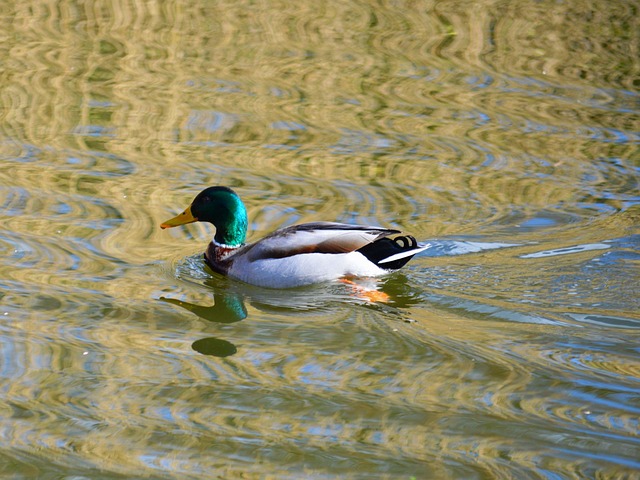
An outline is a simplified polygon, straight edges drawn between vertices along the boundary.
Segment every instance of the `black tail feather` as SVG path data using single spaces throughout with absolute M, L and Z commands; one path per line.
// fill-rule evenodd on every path
M 395 237 L 393 240 L 387 237 L 381 238 L 357 250 L 360 253 L 366 257 L 367 259 L 381 268 L 389 270 L 397 270 L 404 266 L 413 256 L 412 255 L 393 261 L 380 264 L 379 262 L 396 254 L 412 250 L 418 248 L 418 244 L 415 238 L 409 235 Z

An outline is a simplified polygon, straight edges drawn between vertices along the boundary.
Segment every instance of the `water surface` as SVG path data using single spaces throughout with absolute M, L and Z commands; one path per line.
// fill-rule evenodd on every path
M 125 2 L 9 2 L 0 9 L 0 253 L 0 434 L 0 474 L 12 478 L 493 478 L 640 478 L 640 321 L 639 18 L 637 2 L 420 2 Z M 202 224 L 161 232 L 159 223 L 182 210 L 203 187 L 228 184 L 240 193 L 250 213 L 250 241 L 286 224 L 322 220 L 375 224 L 401 229 L 433 245 L 402 270 L 373 285 L 391 297 L 387 302 L 368 302 L 340 283 L 283 291 L 262 290 L 218 277 L 205 269 L 200 256 L 213 231 Z

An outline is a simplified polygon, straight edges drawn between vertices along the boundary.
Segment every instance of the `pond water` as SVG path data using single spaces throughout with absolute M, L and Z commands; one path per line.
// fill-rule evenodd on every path
M 290 2 L 268 1 L 26 1 L 0 6 L 0 320 L 0 475 L 9 478 L 61 478 L 496 479 L 640 478 L 640 4 L 636 1 L 406 1 Z M 399 271 L 373 283 L 389 300 L 370 303 L 340 282 L 288 290 L 261 289 L 219 277 L 205 268 L 201 256 L 213 230 L 202 224 L 162 231 L 158 224 L 183 210 L 198 191 L 209 185 L 231 185 L 248 205 L 251 241 L 281 226 L 320 220 L 373 224 L 400 229 L 433 246 Z

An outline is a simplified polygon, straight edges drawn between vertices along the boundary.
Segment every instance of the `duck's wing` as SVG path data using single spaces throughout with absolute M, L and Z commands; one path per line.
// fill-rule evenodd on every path
M 315 222 L 292 226 L 276 231 L 255 243 L 244 248 L 242 254 L 247 256 L 249 261 L 271 258 L 282 258 L 309 253 L 316 253 L 335 254 L 352 252 L 381 238 L 401 232 L 399 230 L 370 226 L 351 225 L 347 224 L 327 222 Z

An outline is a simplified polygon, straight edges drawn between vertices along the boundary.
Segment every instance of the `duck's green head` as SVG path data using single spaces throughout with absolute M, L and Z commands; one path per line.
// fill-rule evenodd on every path
M 199 193 L 185 211 L 177 216 L 161 224 L 161 228 L 165 229 L 198 221 L 212 223 L 216 228 L 214 239 L 217 243 L 232 246 L 238 246 L 244 243 L 247 229 L 247 214 L 245 206 L 237 194 L 229 187 L 215 186 L 206 189 Z

